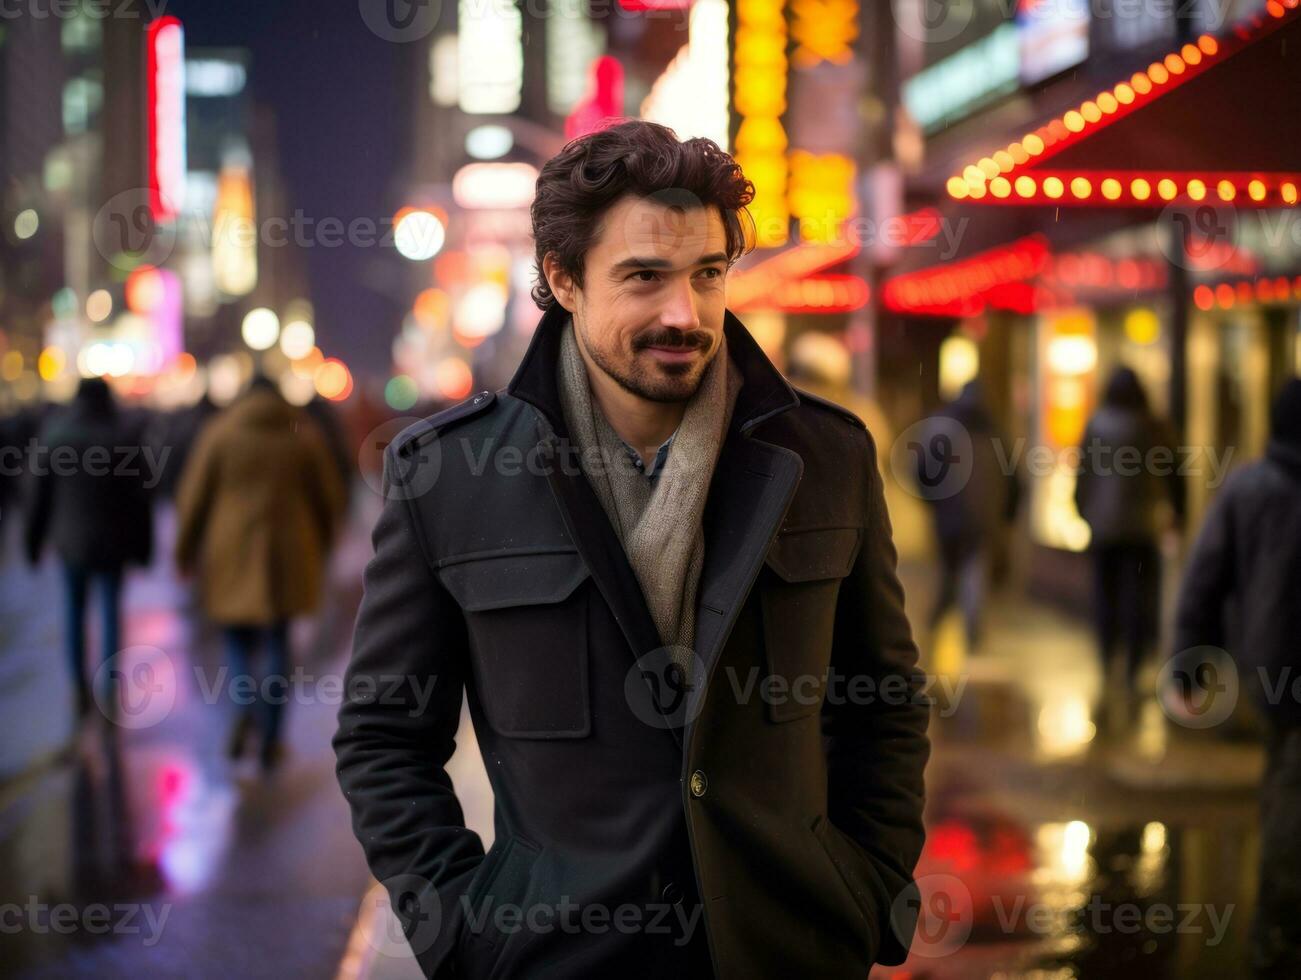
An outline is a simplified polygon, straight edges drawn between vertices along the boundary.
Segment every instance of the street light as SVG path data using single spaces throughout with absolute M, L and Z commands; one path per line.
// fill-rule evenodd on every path
M 265 308 L 257 308 L 252 310 L 244 317 L 242 325 L 242 337 L 247 346 L 254 350 L 261 351 L 271 348 L 277 341 L 280 331 L 279 317 L 272 310 Z
M 446 229 L 442 220 L 430 210 L 410 209 L 400 214 L 395 227 L 395 246 L 402 256 L 412 261 L 425 261 L 434 257 L 442 248 L 446 239 Z

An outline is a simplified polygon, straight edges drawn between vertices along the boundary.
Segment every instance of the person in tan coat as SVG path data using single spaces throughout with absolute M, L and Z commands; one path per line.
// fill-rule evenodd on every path
M 247 689 L 231 686 L 232 696 L 245 701 L 230 738 L 230 756 L 242 755 L 255 721 L 261 725 L 261 763 L 269 770 L 279 758 L 282 709 L 288 695 L 289 619 L 317 609 L 329 548 L 342 517 L 344 486 L 323 436 L 309 416 L 284 400 L 271 381 L 259 375 L 248 391 L 202 429 L 181 477 L 177 500 L 178 524 L 176 562 L 183 575 L 197 573 L 202 607 L 209 618 L 223 628 L 233 680 L 251 673 L 252 658 L 260 645 L 266 647 L 265 671 L 256 681 L 256 696 L 246 696 Z

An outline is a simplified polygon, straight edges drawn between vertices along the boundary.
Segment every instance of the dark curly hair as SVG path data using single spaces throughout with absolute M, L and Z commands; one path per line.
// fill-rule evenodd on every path
M 681 142 L 669 127 L 642 120 L 628 120 L 571 141 L 541 168 L 530 213 L 536 248 L 535 282 L 530 295 L 544 312 L 557 303 L 543 272 L 543 257 L 553 252 L 561 268 L 582 287 L 585 255 L 600 233 L 600 217 L 625 195 L 652 196 L 671 205 L 717 207 L 725 225 L 728 260 L 733 262 L 753 246 L 753 222 L 746 207 L 754 198 L 754 188 L 732 156 L 710 139 L 697 137 Z

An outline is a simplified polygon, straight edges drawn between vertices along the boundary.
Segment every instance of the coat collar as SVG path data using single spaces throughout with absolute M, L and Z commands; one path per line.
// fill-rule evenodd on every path
M 768 358 L 743 324 L 730 310 L 725 313 L 724 329 L 729 355 L 741 371 L 743 382 L 734 410 L 730 430 L 746 434 L 756 425 L 770 417 L 798 405 L 800 400 L 794 390 Z M 571 314 L 556 303 L 542 317 L 526 352 L 505 392 L 532 404 L 545 416 L 557 434 L 567 435 L 557 380 L 557 369 L 562 331 Z

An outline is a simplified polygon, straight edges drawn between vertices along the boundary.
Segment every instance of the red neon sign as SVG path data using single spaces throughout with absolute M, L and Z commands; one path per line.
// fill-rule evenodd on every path
M 147 104 L 147 155 L 149 198 L 151 213 L 155 221 L 175 220 L 183 200 L 186 165 L 184 90 L 184 34 L 180 20 L 166 15 L 150 23 L 147 30 L 146 56 Z
M 594 60 L 590 68 L 588 88 L 588 95 L 577 104 L 565 121 L 565 138 L 569 140 L 603 129 L 622 116 L 624 99 L 624 70 L 620 62 L 609 56 L 603 56 Z
M 1006 246 L 992 249 L 962 261 L 899 276 L 885 283 L 882 296 L 886 308 L 896 312 L 921 315 L 960 316 L 974 315 L 989 307 L 1026 313 L 1051 298 L 1029 282 L 1043 271 L 1050 258 L 1047 240 L 1041 235 L 1032 235 Z

